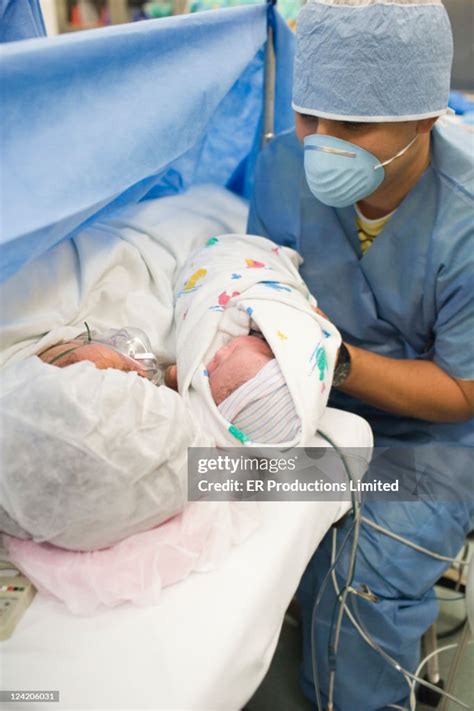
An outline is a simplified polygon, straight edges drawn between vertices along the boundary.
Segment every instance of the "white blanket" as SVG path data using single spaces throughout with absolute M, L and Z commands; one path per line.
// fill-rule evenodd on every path
M 64 241 L 28 265 L 2 286 L 2 305 L 0 331 L 0 366 L 17 362 L 42 351 L 52 344 L 75 336 L 85 330 L 84 321 L 97 330 L 128 325 L 142 328 L 150 338 L 153 349 L 164 361 L 175 362 L 175 341 L 173 329 L 173 281 L 191 252 L 201 246 L 212 235 L 245 230 L 247 207 L 245 202 L 224 189 L 211 185 L 194 187 L 185 194 L 147 201 L 116 211 L 113 217 L 92 224 L 71 240 Z
M 316 300 L 309 292 L 296 267 L 300 258 L 294 250 L 283 249 L 263 237 L 233 234 L 211 238 L 205 246 L 190 256 L 176 280 L 176 321 L 179 388 L 194 417 L 206 423 L 218 446 L 246 444 L 255 444 L 222 417 L 212 398 L 205 364 L 211 360 L 216 351 L 232 338 L 248 334 L 251 328 L 261 331 L 274 353 L 289 389 L 301 424 L 301 432 L 291 441 L 277 444 L 288 447 L 309 444 L 313 438 L 326 405 L 330 390 L 337 352 L 341 342 L 340 334 L 334 326 L 315 311 Z M 268 413 L 275 418 L 279 413 Z

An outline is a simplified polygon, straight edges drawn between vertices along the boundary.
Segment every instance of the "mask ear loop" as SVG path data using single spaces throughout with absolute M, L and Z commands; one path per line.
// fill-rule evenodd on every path
M 372 168 L 375 170 L 379 169 L 389 164 L 393 161 L 399 157 L 401 157 L 404 153 L 408 151 L 409 149 L 414 143 L 418 137 L 417 133 L 414 138 L 411 140 L 409 144 L 404 147 L 404 148 L 391 158 L 385 161 L 380 163 Z

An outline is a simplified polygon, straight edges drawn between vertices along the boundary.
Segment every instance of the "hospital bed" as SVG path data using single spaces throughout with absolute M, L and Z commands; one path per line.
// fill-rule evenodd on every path
M 150 709 L 202 711 L 240 709 L 252 695 L 268 669 L 277 641 L 285 612 L 307 564 L 325 533 L 350 509 L 349 501 L 275 501 L 259 503 L 262 519 L 256 531 L 242 543 L 231 548 L 222 565 L 208 573 L 193 573 L 180 583 L 163 589 L 157 606 L 139 607 L 128 603 L 90 616 L 74 616 L 62 602 L 38 593 L 10 639 L 0 646 L 3 689 L 59 690 L 61 701 L 50 708 L 79 709 Z M 223 223 L 228 229 L 243 230 L 247 209 L 245 202 L 215 186 L 198 186 L 181 195 L 149 201 L 127 210 L 145 238 L 149 223 L 162 238 L 195 229 L 216 231 Z M 373 443 L 371 429 L 364 419 L 329 407 L 320 422 L 319 431 L 348 453 L 356 447 L 362 465 L 351 472 L 356 477 L 363 476 Z M 123 217 L 92 225 L 75 240 L 82 253 L 88 253 L 85 244 L 98 239 L 97 224 L 107 227 L 108 250 L 99 249 L 91 263 L 83 263 L 78 270 L 82 284 L 93 283 L 92 300 L 98 289 L 107 302 L 108 289 L 116 288 L 106 261 L 115 254 L 112 238 L 115 229 L 118 243 L 124 240 Z M 67 251 L 51 249 L 48 260 L 60 282 L 67 271 Z M 143 254 L 150 266 L 160 260 L 150 244 Z M 42 310 L 49 303 L 54 311 L 57 298 L 55 286 L 48 300 L 43 292 Z M 106 274 L 106 279 L 98 284 L 90 278 L 90 271 Z M 327 440 L 318 434 L 311 445 L 326 448 Z M 14 277 L 6 284 L 5 293 L 15 284 L 21 289 L 22 279 Z M 32 328 L 37 320 L 31 303 L 28 310 Z M 79 292 L 70 274 L 69 285 L 73 293 Z M 34 261 L 23 269 L 27 275 L 35 265 Z
M 219 569 L 208 573 L 195 573 L 181 583 L 164 589 L 158 606 L 141 608 L 128 604 L 87 617 L 75 617 L 59 602 L 38 594 L 18 625 L 11 639 L 1 644 L 2 688 L 7 689 L 60 690 L 60 703 L 41 703 L 39 709 L 66 709 L 152 709 L 158 711 L 229 711 L 241 709 L 254 693 L 269 667 L 278 639 L 285 611 L 294 594 L 305 567 L 325 533 L 349 509 L 349 502 L 261 502 L 263 523 L 245 543 L 235 547 Z M 370 448 L 372 441 L 370 429 L 363 419 L 328 408 L 320 427 L 332 438 L 349 446 Z M 325 446 L 325 441 L 318 436 L 314 446 Z M 22 708 L 18 702 L 3 708 Z
M 290 102 L 293 37 L 271 9 L 263 5 L 81 33 L 49 39 L 35 39 L 6 45 L 1 66 L 5 129 L 2 133 L 5 180 L 1 280 L 9 280 L 21 269 L 79 231 L 93 219 L 106 219 L 119 206 L 182 192 L 196 183 L 215 183 L 248 198 L 263 134 L 292 127 Z M 184 581 L 164 590 L 159 605 L 141 608 L 128 604 L 87 617 L 75 617 L 59 602 L 38 593 L 10 639 L 0 646 L 2 689 L 60 690 L 60 704 L 41 703 L 41 709 L 95 709 L 228 710 L 241 708 L 255 691 L 270 664 L 285 612 L 308 561 L 327 530 L 349 510 L 349 502 L 262 502 L 262 525 L 244 544 L 234 547 L 219 570 L 193 574 Z M 370 449 L 373 437 L 366 422 L 347 413 L 327 410 L 320 428 L 340 446 Z M 273 127 L 262 114 L 267 23 L 271 24 L 275 46 L 275 94 L 271 112 Z M 314 444 L 326 446 L 327 441 L 316 437 Z

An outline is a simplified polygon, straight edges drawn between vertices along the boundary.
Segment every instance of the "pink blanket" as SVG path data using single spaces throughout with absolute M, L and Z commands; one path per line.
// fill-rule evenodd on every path
M 48 544 L 21 540 L 4 535 L 4 544 L 11 560 L 35 585 L 41 592 L 63 601 L 72 613 L 89 616 L 102 606 L 113 607 L 127 601 L 140 605 L 149 605 L 158 603 L 162 588 L 182 580 L 194 571 L 204 572 L 218 568 L 233 544 L 241 543 L 258 527 L 260 519 L 257 504 L 253 502 L 200 502 L 191 504 L 180 514 L 154 529 L 134 535 L 110 548 L 91 552 L 77 552 L 64 550 Z

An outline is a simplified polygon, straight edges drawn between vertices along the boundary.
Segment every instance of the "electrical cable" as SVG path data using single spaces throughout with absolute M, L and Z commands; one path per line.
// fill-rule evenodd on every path
M 459 699 L 442 689 L 424 679 L 420 678 L 418 674 L 414 674 L 405 669 L 393 658 L 375 642 L 361 621 L 356 597 L 352 597 L 352 601 L 354 608 L 353 614 L 346 605 L 346 611 L 350 620 L 363 639 L 376 651 L 392 666 L 403 675 L 409 687 L 411 695 L 413 687 L 416 681 L 421 685 L 431 689 L 437 693 L 449 699 L 458 705 L 469 710 L 469 706 Z M 333 583 L 336 594 L 340 594 L 334 570 L 332 576 Z M 411 711 L 415 711 L 415 707 L 411 706 Z M 338 537 L 335 529 L 335 534 L 334 538 Z
M 459 647 L 459 643 L 453 643 L 434 650 L 425 657 L 420 663 L 417 669 L 416 668 L 415 676 L 419 676 L 422 670 L 425 665 L 432 657 L 436 655 L 455 648 Z M 410 707 L 411 711 L 416 711 L 415 685 L 415 681 L 412 681 L 412 687 L 410 693 Z M 467 643 L 469 644 L 473 644 L 474 640 Z M 439 694 L 443 691 L 439 689 Z
M 470 707 L 449 693 L 429 682 L 412 673 L 405 669 L 373 640 L 360 619 L 356 597 L 352 598 L 354 609 L 353 614 L 346 603 L 347 592 L 358 592 L 353 590 L 349 590 L 353 578 L 361 521 L 382 533 L 424 554 L 439 560 L 458 564 L 463 567 L 468 564 L 465 557 L 458 559 L 442 555 L 418 545 L 400 535 L 391 532 L 362 515 L 361 510 L 361 503 L 352 496 L 354 522 L 345 536 L 339 551 L 336 556 L 337 540 L 337 529 L 333 529 L 333 536 L 331 556 L 331 565 L 324 579 L 313 608 L 311 631 L 312 662 L 318 711 L 322 711 L 322 706 L 316 660 L 315 655 L 314 630 L 316 619 L 316 614 L 330 575 L 337 598 L 333 612 L 330 634 L 329 665 L 330 669 L 327 711 L 333 711 L 333 701 L 335 678 L 335 666 L 343 615 L 346 612 L 352 624 L 367 644 L 378 653 L 394 668 L 402 674 L 410 690 L 410 706 L 413 711 L 412 698 L 416 682 L 432 690 L 466 709 Z M 345 586 L 339 591 L 336 575 L 335 568 L 352 531 L 355 533 L 352 545 L 348 573 Z M 318 430 L 319 434 L 334 448 L 341 458 L 348 477 L 350 481 L 354 480 L 352 473 L 341 450 L 326 434 Z M 334 637 L 332 645 L 332 631 L 337 602 L 339 602 L 339 608 Z M 407 710 L 400 706 L 392 705 L 389 707 Z M 447 645 L 451 648 L 458 645 Z
M 323 709 L 319 686 L 319 674 L 317 669 L 315 643 L 315 632 L 317 613 L 321 600 L 330 579 L 331 574 L 344 550 L 344 548 L 350 536 L 354 529 L 355 520 L 345 535 L 339 551 L 326 574 L 321 585 L 312 610 L 311 627 L 311 641 L 312 663 L 312 669 L 314 681 L 317 706 L 319 711 L 323 711 Z
M 377 524 L 366 517 L 362 515 L 362 521 L 366 524 L 385 535 L 414 549 L 429 556 L 439 560 L 458 564 L 464 567 L 470 562 L 463 559 L 454 558 L 446 556 L 440 554 L 418 545 L 398 534 L 392 532 Z
M 349 565 L 349 571 L 347 577 L 346 582 L 339 600 L 339 608 L 334 635 L 334 642 L 332 642 L 332 629 L 330 634 L 329 663 L 328 702 L 328 710 L 332 711 L 333 705 L 334 692 L 336 668 L 336 660 L 340 637 L 340 633 L 347 595 L 353 579 L 359 538 L 361 517 L 360 514 L 355 516 L 354 536 Z M 333 533 L 337 535 L 336 528 Z
M 462 578 L 464 570 L 464 566 L 468 564 L 470 556 L 470 546 L 466 541 L 463 549 L 461 558 L 464 563 L 459 566 L 458 574 L 458 578 L 456 582 L 455 589 L 457 591 L 459 591 L 462 585 Z
M 340 632 L 345 605 L 345 601 L 354 576 L 355 562 L 359 538 L 361 518 L 361 506 L 360 497 L 355 497 L 355 492 L 351 486 L 352 510 L 354 522 L 344 540 L 338 555 L 334 559 L 325 580 L 329 578 L 331 571 L 335 573 L 335 567 L 350 533 L 354 533 L 351 550 L 346 583 L 340 597 L 336 600 L 330 629 L 328 654 L 329 658 L 328 703 L 328 710 L 332 710 L 334 693 L 337 651 L 339 646 Z M 333 447 L 341 459 L 349 482 L 355 481 L 347 461 L 342 451 L 332 439 L 322 431 L 318 430 L 319 434 Z M 312 654 L 313 674 L 317 666 L 315 657 L 314 630 L 316 619 L 316 612 L 319 606 L 322 596 L 318 595 L 313 608 L 311 632 Z M 321 701 L 318 676 L 315 675 L 315 686 L 318 704 L 318 709 L 321 709 Z M 337 603 L 339 603 L 338 617 L 336 622 L 333 642 L 333 633 L 334 617 Z
M 437 693 L 448 698 L 455 703 L 469 711 L 470 707 L 462 701 L 446 691 L 405 669 L 382 648 L 375 642 L 361 621 L 356 598 L 353 596 L 352 601 L 354 608 L 353 613 L 347 606 L 346 609 L 348 616 L 352 623 L 364 640 L 388 662 L 392 666 L 403 675 L 408 685 L 411 693 L 412 683 L 417 682 L 421 685 L 431 689 Z M 333 574 L 333 581 L 336 592 L 338 591 L 337 582 Z

